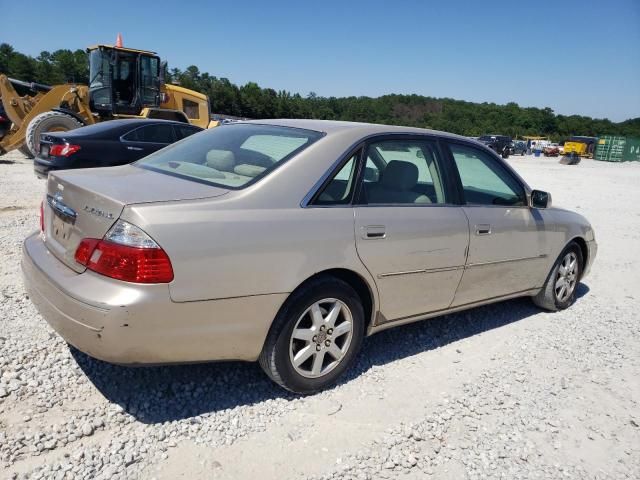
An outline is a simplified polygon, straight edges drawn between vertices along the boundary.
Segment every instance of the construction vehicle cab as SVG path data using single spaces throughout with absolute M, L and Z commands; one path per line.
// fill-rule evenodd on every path
M 19 148 L 25 154 L 38 155 L 41 134 L 53 131 L 64 131 L 117 118 L 156 118 L 186 122 L 205 128 L 216 126 L 218 122 L 211 122 L 209 100 L 206 95 L 175 85 L 164 83 L 164 66 L 155 52 L 126 48 L 122 46 L 120 35 L 116 45 L 96 45 L 87 49 L 89 61 L 89 85 L 65 84 L 50 86 L 10 78 L 0 73 L 0 104 L 3 108 L 7 119 L 0 133 L 0 154 Z
M 126 115 L 139 116 L 144 107 L 156 108 L 160 106 L 161 85 L 160 64 L 160 58 L 153 52 L 103 45 L 87 48 L 89 56 L 89 86 L 90 106 L 91 110 L 101 116 Z

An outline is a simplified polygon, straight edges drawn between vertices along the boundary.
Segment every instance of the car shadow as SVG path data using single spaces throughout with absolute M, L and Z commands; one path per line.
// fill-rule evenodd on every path
M 152 424 L 191 418 L 240 406 L 256 404 L 271 399 L 292 399 L 297 397 L 272 383 L 256 363 L 238 362 L 227 362 L 149 367 L 127 367 L 115 365 L 91 358 L 71 346 L 72 354 L 78 365 L 100 392 L 111 402 L 119 405 L 140 422 Z M 382 365 L 423 352 L 436 349 L 463 339 L 517 322 L 541 312 L 529 299 L 522 298 L 494 304 L 386 330 L 366 339 L 357 362 L 343 378 L 341 384 L 351 381 L 375 366 Z M 577 302 L 590 290 L 585 284 L 578 284 Z

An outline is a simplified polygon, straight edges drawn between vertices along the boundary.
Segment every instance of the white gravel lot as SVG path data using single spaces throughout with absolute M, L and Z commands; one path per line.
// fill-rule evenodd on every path
M 510 301 L 386 331 L 367 340 L 355 369 L 336 388 L 310 397 L 295 397 L 272 385 L 256 364 L 230 363 L 133 369 L 109 365 L 71 350 L 46 324 L 24 294 L 19 269 L 21 241 L 38 226 L 38 207 L 45 184 L 33 175 L 31 162 L 14 153 L 0 159 L 0 478 L 207 479 L 360 478 L 470 478 L 574 478 L 579 479 L 640 478 L 640 293 L 640 163 L 614 164 L 584 160 L 577 166 L 560 166 L 557 159 L 511 157 L 510 161 L 532 186 L 552 191 L 554 203 L 581 212 L 593 223 L 600 249 L 591 275 L 583 281 L 576 304 L 564 312 L 548 313 L 536 309 L 527 298 Z

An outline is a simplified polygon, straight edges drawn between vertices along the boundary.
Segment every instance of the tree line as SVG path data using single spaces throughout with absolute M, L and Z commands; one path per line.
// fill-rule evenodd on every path
M 167 71 L 166 80 L 209 95 L 213 112 L 240 117 L 257 118 L 311 118 L 393 124 L 430 128 L 470 136 L 486 134 L 503 134 L 515 137 L 527 135 L 540 135 L 562 140 L 574 135 L 598 136 L 608 134 L 640 137 L 640 117 L 617 123 L 607 120 L 578 115 L 558 115 L 549 108 L 521 107 L 513 102 L 502 105 L 491 103 L 476 103 L 446 98 L 437 98 L 419 95 L 390 94 L 374 98 L 364 96 L 354 97 L 323 97 L 311 92 L 304 96 L 286 91 L 260 87 L 257 83 L 251 82 L 238 86 L 226 78 L 220 78 L 199 70 L 197 66 L 190 66 L 184 70 L 173 68 Z M 88 58 L 83 50 L 58 50 L 53 52 L 43 51 L 35 58 L 16 51 L 11 45 L 4 43 L 0 45 L 0 72 L 21 80 L 50 84 L 69 82 L 88 83 Z

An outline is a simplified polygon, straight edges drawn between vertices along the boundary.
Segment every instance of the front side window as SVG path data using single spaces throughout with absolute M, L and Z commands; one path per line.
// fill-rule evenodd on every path
M 234 123 L 220 126 L 189 138 L 183 142 L 176 143 L 145 158 L 134 165 L 191 180 L 232 189 L 241 188 L 266 175 L 322 137 L 322 133 L 303 129 L 266 125 L 243 123 Z
M 446 203 L 444 184 L 441 174 L 442 170 L 439 155 L 435 143 L 429 140 L 389 140 L 372 143 L 368 146 L 366 154 L 367 162 L 365 166 L 364 181 L 362 192 L 364 202 L 371 204 L 439 204 Z
M 473 147 L 463 145 L 451 144 L 450 149 L 460 176 L 466 203 L 470 204 L 489 205 L 524 206 L 526 203 L 524 191 L 519 182 L 512 176 L 489 154 Z

